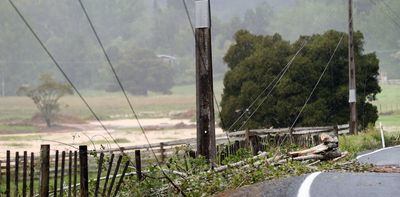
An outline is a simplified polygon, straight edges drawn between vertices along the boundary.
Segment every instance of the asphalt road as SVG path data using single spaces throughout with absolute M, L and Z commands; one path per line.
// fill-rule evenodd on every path
M 265 182 L 241 188 L 239 190 L 229 191 L 217 196 L 222 196 L 245 197 L 249 196 L 254 197 L 322 197 L 326 196 L 333 197 L 400 197 L 400 173 L 339 173 L 335 172 L 327 173 L 316 172 L 305 176 L 293 177 L 272 181 Z M 395 146 L 368 152 L 358 155 L 357 160 L 361 163 L 365 163 L 384 166 L 391 165 L 400 166 L 400 146 Z
M 248 197 L 322 197 L 326 196 L 333 197 L 396 197 L 400 196 L 400 174 L 394 173 L 393 174 L 387 173 L 322 173 L 318 172 L 303 176 L 294 177 L 273 181 L 266 182 L 244 187 L 238 190 L 228 192 L 216 196 Z
M 400 146 L 393 146 L 395 147 L 390 147 L 382 149 L 379 149 L 368 153 L 362 154 L 357 157 L 357 160 L 361 163 L 367 163 L 377 165 L 393 165 L 400 166 Z

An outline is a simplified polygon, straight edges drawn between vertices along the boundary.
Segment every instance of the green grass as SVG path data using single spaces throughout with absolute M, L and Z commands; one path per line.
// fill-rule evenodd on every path
M 400 104 L 400 99 L 399 101 L 400 95 L 400 85 L 381 85 L 382 91 L 381 93 L 377 95 L 377 101 L 373 102 L 378 105 L 381 104 L 383 109 L 388 108 L 388 109 L 390 108 L 386 106 L 396 105 Z
M 391 115 L 380 115 L 378 121 L 383 122 L 381 123 L 385 126 L 389 126 L 400 127 L 400 114 L 393 114 Z
M 371 128 L 366 131 L 367 132 L 362 132 L 357 135 L 343 135 L 339 137 L 339 148 L 343 151 L 349 151 L 353 156 L 360 152 L 367 150 L 371 150 L 375 149 L 380 148 L 382 147 L 381 140 L 380 132 L 375 128 Z M 400 143 L 400 132 L 392 132 L 388 133 L 385 133 L 384 137 L 386 146 L 390 146 L 399 145 Z
M 34 127 L 35 126 L 19 125 L 0 125 L 0 134 L 1 132 L 1 131 L 14 132 L 19 132 L 23 131 L 28 132 L 33 132 L 38 131 L 38 128 Z
M 195 84 L 172 87 L 172 95 L 163 95 L 152 93 L 147 96 L 130 96 L 130 99 L 135 109 L 141 118 L 167 117 L 169 112 L 174 111 L 183 111 L 193 109 L 195 109 Z M 84 90 L 81 92 L 88 102 L 101 119 L 114 119 L 112 118 L 132 114 L 121 92 L 114 93 L 110 93 L 102 91 Z M 28 119 L 38 112 L 37 108 L 29 98 L 25 97 L 0 97 L 0 120 L 19 120 Z M 64 97 L 60 100 L 61 106 L 61 113 L 67 115 L 78 117 L 82 119 L 94 119 L 89 111 L 77 95 Z M 222 81 L 216 81 L 214 87 L 217 98 L 219 99 L 222 91 Z
M 26 135 L 22 136 L 16 135 L 12 135 L 14 136 L 0 136 L 0 141 L 23 141 L 36 140 L 41 138 L 41 135 Z
M 30 147 L 30 144 L 22 143 L 7 143 L 9 144 L 4 144 L 5 146 L 10 147 L 17 147 L 21 148 L 26 147 Z
M 400 85 L 381 85 L 382 91 L 381 93 L 377 95 L 377 100 L 372 103 L 377 107 L 380 114 L 378 121 L 383 122 L 381 123 L 385 126 L 392 126 L 396 127 L 400 126 Z

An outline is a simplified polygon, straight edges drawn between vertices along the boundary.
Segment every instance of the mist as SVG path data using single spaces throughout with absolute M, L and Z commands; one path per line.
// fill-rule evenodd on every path
M 140 86 L 139 90 L 135 87 L 131 93 L 155 92 L 168 93 L 168 89 L 176 85 L 193 84 L 195 80 L 194 36 L 184 7 L 181 0 L 141 0 L 137 1 L 125 0 L 88 0 L 83 1 L 108 54 L 120 75 L 127 74 L 122 79 L 125 86 Z M 347 32 L 347 1 L 311 0 L 291 0 L 287 1 L 271 0 L 253 0 L 249 1 L 233 0 L 213 0 L 212 5 L 213 60 L 215 80 L 222 80 L 227 68 L 222 58 L 231 44 L 236 31 L 246 29 L 253 33 L 264 35 L 281 34 L 283 38 L 294 41 L 301 35 L 309 35 L 333 29 Z M 111 91 L 116 91 L 115 87 L 116 83 L 91 29 L 77 1 L 63 0 L 24 1 L 20 0 L 15 3 L 73 82 L 78 88 Z M 33 84 L 42 73 L 50 73 L 60 80 L 64 80 L 55 66 L 26 27 L 7 1 L 0 1 L 0 81 L 5 85 L 1 87 L 5 95 L 15 95 L 17 88 L 24 84 Z M 363 33 L 366 41 L 364 50 L 368 52 L 376 52 L 380 60 L 381 72 L 388 74 L 389 78 L 399 78 L 400 73 L 398 68 L 399 38 L 400 33 L 390 17 L 381 11 L 384 5 L 358 0 L 355 4 L 354 28 Z M 186 1 L 190 19 L 194 20 L 194 1 Z M 400 4 L 395 1 L 388 1 L 390 5 L 399 8 Z M 164 80 L 153 80 L 160 77 Z M 167 82 L 168 86 L 161 88 Z

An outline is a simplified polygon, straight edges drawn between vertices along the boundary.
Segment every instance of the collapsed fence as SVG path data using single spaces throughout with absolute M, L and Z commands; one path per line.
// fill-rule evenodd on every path
M 0 194 L 7 196 L 15 195 L 28 196 L 48 196 L 49 194 L 53 196 L 89 196 L 88 183 L 92 181 L 96 188 L 90 193 L 96 196 L 116 196 L 123 181 L 125 176 L 137 176 L 138 181 L 142 180 L 146 172 L 141 169 L 149 165 L 154 165 L 154 159 L 149 149 L 152 148 L 161 163 L 167 162 L 167 159 L 173 156 L 186 153 L 191 157 L 195 157 L 196 138 L 191 138 L 153 144 L 130 146 L 113 149 L 92 150 L 88 151 L 86 146 L 79 146 L 79 151 L 65 151 L 53 150 L 54 154 L 50 154 L 50 145 L 42 145 L 40 155 L 40 157 L 35 157 L 35 153 L 29 153 L 26 150 L 21 157 L 17 151 L 12 157 L 11 151 L 7 151 L 6 161 L 0 159 Z M 342 125 L 334 127 L 311 127 L 295 128 L 291 132 L 287 129 L 262 129 L 241 131 L 229 133 L 228 137 L 224 134 L 217 135 L 217 153 L 216 164 L 220 165 L 225 158 L 236 153 L 240 148 L 248 148 L 254 156 L 260 151 L 265 151 L 268 147 L 281 144 L 285 139 L 289 139 L 300 146 L 312 146 L 319 143 L 319 134 L 324 133 L 331 133 L 335 135 L 348 133 L 348 125 Z M 186 147 L 185 152 L 179 151 L 180 147 Z M 133 163 L 127 158 L 135 158 Z M 171 170 L 169 173 L 178 173 Z

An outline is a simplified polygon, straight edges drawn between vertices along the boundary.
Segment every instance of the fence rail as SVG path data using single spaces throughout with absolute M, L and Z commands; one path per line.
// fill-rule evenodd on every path
M 40 157 L 35 157 L 35 154 L 24 151 L 22 156 L 16 151 L 12 156 L 11 151 L 7 151 L 6 160 L 0 160 L 0 189 L 4 188 L 0 196 L 9 196 L 17 194 L 24 196 L 32 196 L 52 194 L 54 196 L 75 196 L 79 193 L 82 196 L 88 196 L 88 174 L 95 175 L 96 179 L 90 181 L 95 183 L 95 196 L 104 194 L 108 195 L 117 194 L 125 176 L 136 175 L 139 182 L 142 181 L 144 172 L 140 169 L 149 165 L 154 165 L 154 157 L 150 149 L 151 146 L 159 161 L 164 162 L 170 157 L 181 154 L 188 154 L 192 157 L 195 157 L 196 138 L 184 139 L 147 145 L 140 145 L 102 150 L 87 150 L 87 146 L 80 146 L 78 151 L 62 151 L 54 150 L 55 154 L 50 155 L 50 148 L 48 144 L 41 147 Z M 215 161 L 219 164 L 230 154 L 234 154 L 241 148 L 249 148 L 253 154 L 257 154 L 258 151 L 265 150 L 272 145 L 278 145 L 289 136 L 296 143 L 303 146 L 311 146 L 319 143 L 319 134 L 332 132 L 338 134 L 348 133 L 348 125 L 340 125 L 336 127 L 308 127 L 296 128 L 290 133 L 288 128 L 274 129 L 260 129 L 232 132 L 228 134 L 229 138 L 224 134 L 217 135 L 217 148 L 218 156 Z M 122 160 L 123 156 L 134 158 L 133 162 Z M 182 146 L 187 147 L 184 152 L 180 151 Z M 103 180 L 104 184 L 100 185 Z

